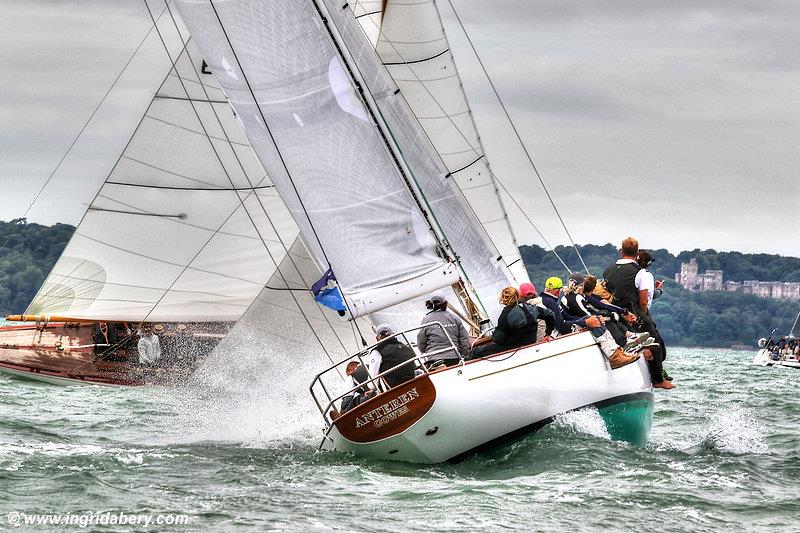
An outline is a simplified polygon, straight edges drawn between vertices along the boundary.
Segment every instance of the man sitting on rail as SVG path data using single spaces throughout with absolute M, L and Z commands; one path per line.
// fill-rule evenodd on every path
M 347 364 L 346 373 L 349 378 L 346 382 L 347 390 L 352 389 L 360 384 L 365 384 L 369 379 L 369 374 L 364 366 L 355 361 L 352 361 Z M 371 394 L 370 389 L 365 385 L 342 397 L 341 402 L 341 414 L 355 407 L 367 399 Z
M 572 330 L 573 326 L 589 328 L 613 370 L 634 362 L 639 359 L 639 354 L 627 354 L 616 342 L 609 332 L 603 327 L 601 319 L 594 315 L 582 317 L 575 317 L 566 313 L 562 308 L 560 301 L 561 291 L 563 284 L 562 280 L 556 276 L 547 279 L 543 296 L 543 303 L 553 312 L 557 331 L 561 334 L 569 334 Z
M 387 324 L 382 324 L 376 327 L 376 340 L 380 341 L 370 353 L 369 374 L 374 377 L 405 362 L 408 362 L 383 376 L 385 383 L 391 388 L 415 378 L 415 366 L 414 361 L 416 354 L 411 347 L 399 341 L 396 337 L 392 337 L 394 328 Z

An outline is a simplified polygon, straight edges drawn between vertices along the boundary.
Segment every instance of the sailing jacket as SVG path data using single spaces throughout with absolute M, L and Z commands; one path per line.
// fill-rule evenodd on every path
M 461 356 L 466 356 L 469 352 L 469 340 L 467 331 L 462 321 L 452 313 L 445 310 L 432 310 L 424 316 L 421 325 L 426 326 L 418 331 L 417 340 L 417 346 L 422 353 L 431 352 L 442 349 L 449 348 L 451 344 L 446 335 L 445 331 L 457 348 L 460 353 L 456 353 L 451 349 L 430 357 L 436 360 L 443 359 L 457 359 Z M 444 331 L 439 327 L 433 322 L 438 322 L 442 324 Z
M 586 327 L 586 322 L 585 318 L 575 317 L 563 311 L 558 297 L 545 292 L 542 295 L 542 303 L 554 314 L 555 328 L 560 334 L 567 334 L 572 332 L 572 326 Z
M 537 339 L 538 319 L 542 318 L 546 322 L 547 336 L 551 333 L 554 326 L 554 318 L 551 311 L 525 302 L 506 306 L 501 313 L 491 339 L 495 344 L 505 347 L 516 347 L 535 343 Z
M 379 353 L 381 357 L 379 372 L 382 373 L 406 361 L 410 361 L 409 363 L 400 367 L 384 376 L 384 379 L 389 386 L 393 387 L 410 380 L 415 377 L 415 366 L 412 360 L 417 356 L 412 348 L 392 337 L 381 342 L 375 348 Z

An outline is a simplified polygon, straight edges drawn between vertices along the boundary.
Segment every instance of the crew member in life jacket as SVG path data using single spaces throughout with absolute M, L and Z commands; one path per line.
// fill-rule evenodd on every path
M 113 323 L 110 328 L 107 322 L 100 322 L 95 325 L 93 334 L 94 350 L 94 354 L 103 354 L 114 348 L 114 345 L 118 343 L 119 339 Z
M 550 331 L 546 331 L 546 337 L 552 333 L 552 317 L 550 312 L 537 306 L 532 305 L 520 299 L 518 290 L 514 287 L 507 287 L 501 291 L 499 302 L 505 306 L 497 321 L 497 325 L 492 333 L 491 342 L 474 347 L 471 357 L 473 359 L 484 357 L 497 353 L 536 343 L 539 317 L 544 318 L 547 324 L 547 316 L 551 319 L 549 326 Z
M 545 292 L 542 298 L 545 305 L 553 312 L 557 331 L 561 334 L 569 334 L 574 326 L 588 328 L 596 339 L 601 350 L 606 357 L 612 370 L 619 368 L 634 362 L 639 359 L 639 354 L 626 353 L 616 342 L 610 333 L 606 330 L 600 317 L 593 315 L 582 317 L 575 317 L 566 312 L 562 307 L 560 301 L 561 290 L 563 286 L 562 280 L 556 276 L 546 279 Z
M 376 340 L 380 341 L 370 353 L 369 373 L 371 377 L 375 377 L 384 372 L 402 363 L 408 362 L 383 376 L 383 380 L 391 388 L 415 378 L 415 365 L 414 361 L 416 354 L 411 347 L 399 341 L 396 337 L 392 337 L 394 330 L 389 324 L 382 324 L 376 327 Z
M 448 305 L 445 295 L 438 291 L 431 295 L 425 306 L 430 310 L 423 318 L 417 337 L 417 346 L 421 353 L 447 350 L 430 356 L 426 362 L 427 366 L 435 366 L 440 360 L 447 366 L 453 366 L 459 363 L 462 357 L 466 357 L 469 353 L 469 340 L 468 333 L 461 319 L 447 309 Z M 450 347 L 454 344 L 458 348 L 457 352 Z M 439 322 L 443 327 L 437 326 L 434 322 Z
M 563 291 L 560 302 L 563 310 L 570 315 L 577 317 L 587 317 L 593 315 L 600 317 L 603 327 L 611 334 L 618 346 L 629 352 L 636 352 L 659 341 L 652 339 L 648 333 L 642 333 L 636 334 L 629 330 L 623 323 L 624 317 L 630 317 L 630 323 L 635 322 L 636 317 L 621 308 L 610 305 L 601 304 L 601 308 L 596 307 L 590 303 L 585 288 L 588 284 L 591 288 L 597 279 L 593 276 L 585 277 L 580 272 L 575 272 L 570 275 L 568 288 Z
M 644 275 L 640 274 L 641 268 L 637 263 L 638 241 L 632 237 L 628 237 L 622 243 L 620 251 L 621 258 L 604 272 L 606 287 L 613 295 L 615 304 L 630 310 L 637 316 L 638 320 L 636 327 L 637 331 L 649 333 L 651 337 L 657 338 L 657 332 L 654 324 L 648 312 L 648 292 L 644 284 Z M 641 351 L 647 361 L 653 387 L 668 389 L 674 388 L 673 384 L 664 379 L 662 362 L 663 356 L 660 346 L 653 345 Z

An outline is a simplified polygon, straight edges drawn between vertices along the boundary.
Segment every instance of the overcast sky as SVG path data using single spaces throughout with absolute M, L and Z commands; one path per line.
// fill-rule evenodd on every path
M 800 31 L 800 1 L 695 0 L 594 2 L 519 0 L 453 0 L 577 243 L 616 243 L 631 233 L 646 247 L 664 247 L 674 251 L 696 247 L 800 255 L 800 149 Z M 0 79 L 0 219 L 20 217 L 151 25 L 142 0 L 21 1 L 3 0 L 0 52 L 3 75 Z M 130 136 L 166 68 L 164 50 L 150 38 L 29 214 L 29 221 L 76 223 Z M 438 0 L 482 135 L 496 173 L 552 243 L 566 243 L 566 238 L 447 11 L 447 0 Z M 511 209 L 521 243 L 544 243 Z

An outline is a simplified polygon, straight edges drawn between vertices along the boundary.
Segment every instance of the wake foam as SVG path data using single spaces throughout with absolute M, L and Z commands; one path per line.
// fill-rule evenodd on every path
M 553 424 L 557 427 L 561 427 L 566 428 L 577 433 L 585 434 L 602 439 L 611 440 L 611 437 L 607 429 L 605 422 L 597 409 L 593 408 L 585 408 L 565 413 L 556 416 Z
M 285 444 L 318 445 L 322 436 L 323 420 L 309 393 L 309 386 L 314 376 L 330 362 L 321 349 L 306 338 L 297 337 L 297 342 L 290 341 L 291 335 L 288 331 L 285 339 L 280 339 L 257 328 L 237 325 L 220 344 L 183 389 L 165 389 L 160 392 L 165 403 L 172 404 L 174 415 L 158 422 L 168 425 L 155 442 L 161 444 L 179 444 L 209 442 L 235 442 L 246 446 L 261 447 L 281 441 Z
M 764 441 L 764 431 L 760 425 L 751 415 L 741 408 L 735 407 L 717 411 L 710 419 L 710 425 L 707 433 L 700 445 L 706 448 L 736 455 L 751 454 L 762 454 L 767 452 L 768 448 Z

